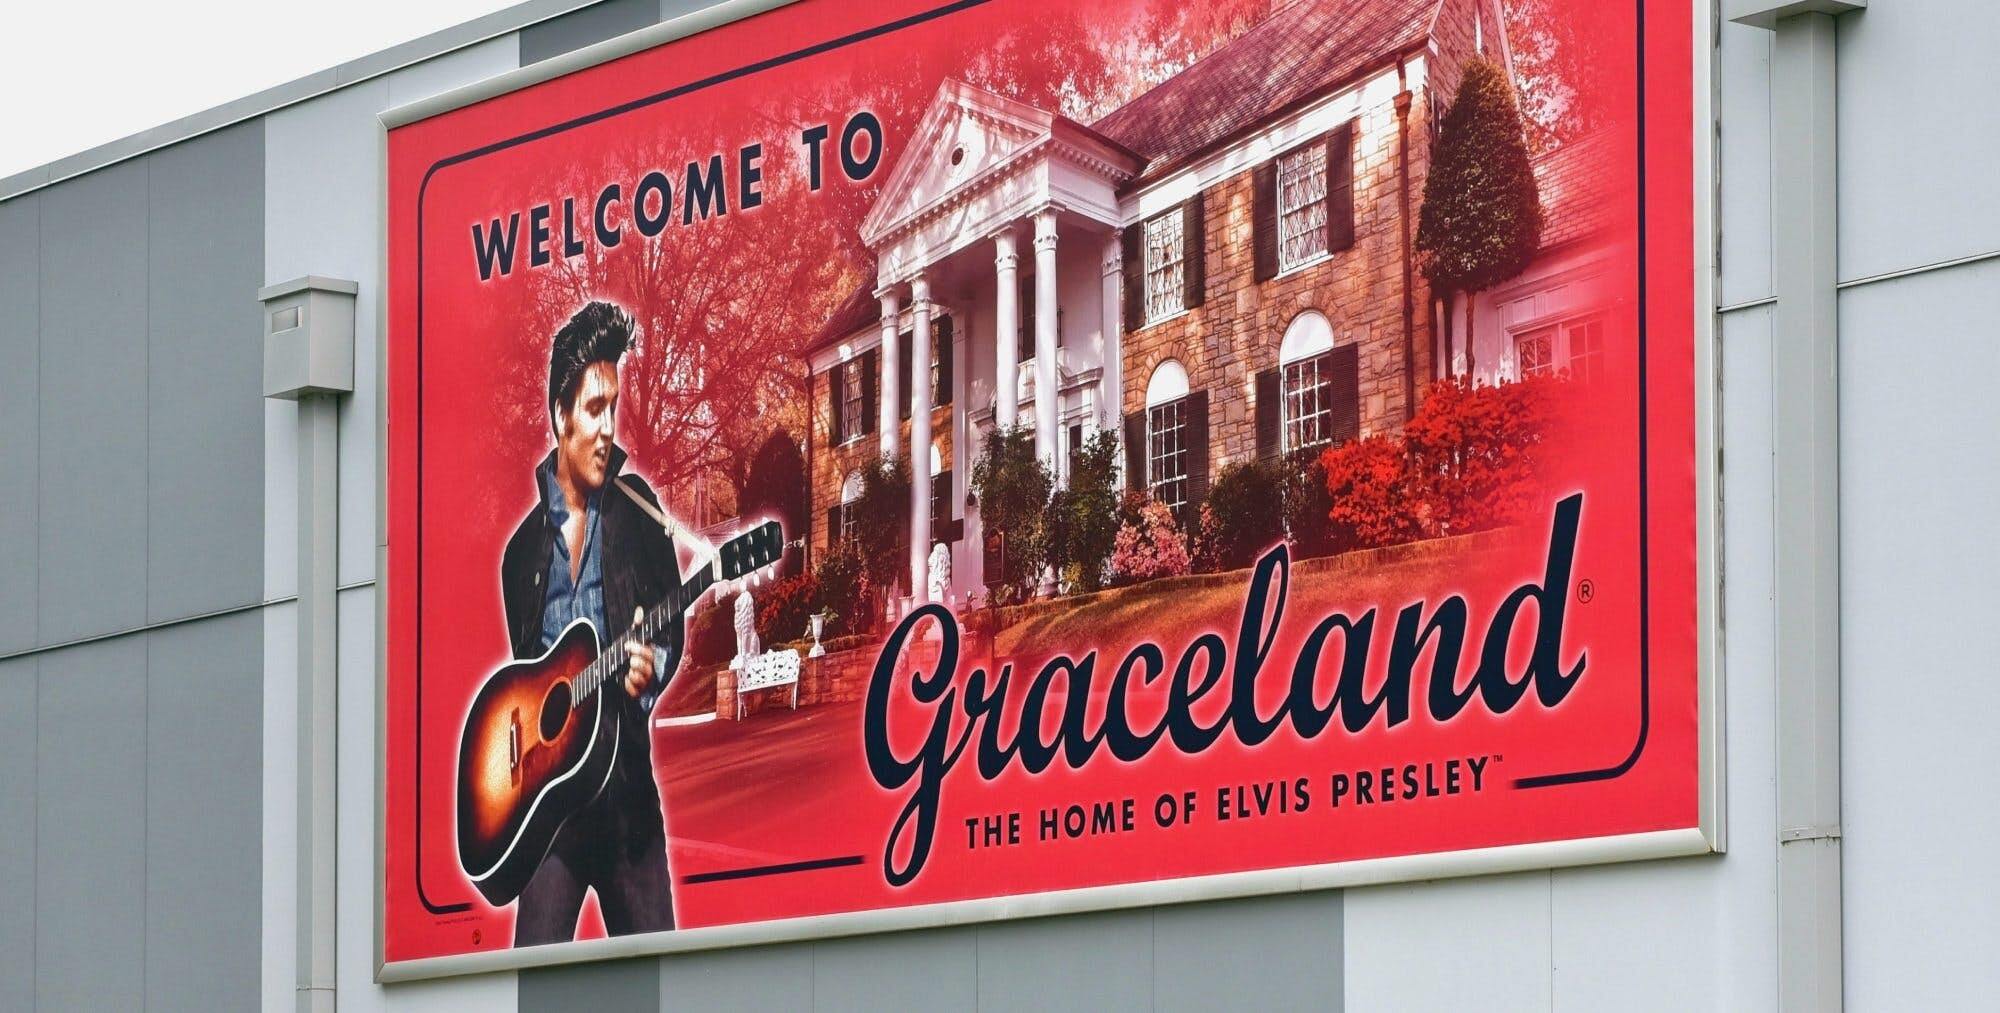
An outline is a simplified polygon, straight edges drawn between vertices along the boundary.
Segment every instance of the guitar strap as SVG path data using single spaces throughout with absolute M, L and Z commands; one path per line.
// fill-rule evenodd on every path
M 659 523 L 669 538 L 675 537 L 677 525 L 624 481 L 627 476 L 621 476 L 613 483 L 644 513 Z
M 643 513 L 660 524 L 670 541 L 674 541 L 679 527 L 673 519 L 667 516 L 623 480 L 628 476 L 620 476 L 614 481 L 614 485 L 637 505 Z M 697 561 L 706 566 L 712 564 L 712 553 L 705 553 L 704 549 L 710 548 L 704 539 L 696 537 L 689 540 L 687 547 Z

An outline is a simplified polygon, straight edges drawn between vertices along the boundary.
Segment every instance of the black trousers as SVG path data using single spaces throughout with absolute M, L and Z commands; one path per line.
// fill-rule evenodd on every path
M 630 765 L 622 759 L 603 793 L 566 823 L 518 899 L 514 946 L 572 941 L 586 892 L 595 890 L 609 936 L 668 930 L 674 927 L 669 873 L 657 792 L 637 789 L 627 774 Z

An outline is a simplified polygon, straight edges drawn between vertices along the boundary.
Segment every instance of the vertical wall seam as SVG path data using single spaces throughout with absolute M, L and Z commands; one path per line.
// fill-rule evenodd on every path
M 153 502 L 153 467 L 152 440 L 154 404 L 151 367 L 153 275 L 154 223 L 151 173 L 153 157 L 148 156 L 139 160 L 146 206 L 145 290 L 142 367 L 146 379 L 144 415 L 145 422 L 146 495 L 143 501 L 141 525 L 142 538 L 141 583 L 147 600 L 141 616 L 151 621 L 151 509 Z M 143 832 L 139 838 L 142 855 L 142 880 L 140 902 L 140 992 L 142 1009 L 152 1005 L 148 986 L 151 863 L 152 851 Z M 145 718 L 149 714 L 152 670 L 152 637 L 147 634 L 143 644 L 146 670 L 141 689 L 141 756 L 150 770 L 150 721 Z M 150 778 L 142 778 L 139 786 L 142 817 L 150 828 Z
M 36 261 L 36 329 L 34 347 L 37 388 L 37 409 L 35 415 L 35 431 L 30 445 L 34 448 L 36 485 L 35 518 L 35 565 L 36 573 L 33 612 L 30 626 L 32 639 L 38 643 L 43 639 L 41 628 L 41 597 L 40 574 L 43 564 L 41 556 L 42 510 L 41 499 L 44 493 L 44 484 L 41 477 L 41 437 L 44 427 L 40 416 L 47 402 L 41 390 L 44 374 L 42 348 L 47 300 L 43 298 L 41 288 L 47 278 L 42 263 L 45 252 L 43 223 L 45 198 L 38 196 L 33 200 Z M 36 791 L 39 791 L 39 772 Z
M 40 658 L 34 658 L 29 662 L 34 668 L 35 687 L 33 717 L 33 756 L 34 784 L 30 799 L 31 804 L 30 817 L 32 825 L 31 848 L 31 922 L 30 943 L 30 993 L 32 997 L 37 993 L 40 978 L 39 955 L 39 899 L 40 871 L 39 803 L 43 785 L 39 748 L 39 725 L 41 710 L 41 695 Z

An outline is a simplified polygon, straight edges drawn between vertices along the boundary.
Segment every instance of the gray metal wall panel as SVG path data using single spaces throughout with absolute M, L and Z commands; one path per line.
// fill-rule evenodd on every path
M 1771 217 L 1772 190 L 1770 118 L 1770 64 L 1774 36 L 1769 31 L 1736 24 L 1721 25 L 1717 50 L 1714 56 L 1717 85 L 1717 116 L 1727 126 L 1718 133 L 1717 163 L 1718 179 L 1717 211 L 1724 225 L 1719 236 L 1720 305 L 1733 305 L 1770 297 L 1773 293 Z
M 810 943 L 675 955 L 660 960 L 658 1009 L 672 1013 L 677 1011 L 756 1010 L 800 1010 L 812 1007 L 814 952 Z M 524 993 L 529 975 L 522 974 Z
M 1995 102 L 1991 54 L 2000 48 L 2000 17 L 1992 0 L 1878 0 L 1870 10 L 1839 18 L 1837 158 L 1839 178 L 1839 265 L 1843 281 L 2000 250 L 2000 201 L 1991 200 L 1993 160 L 2000 147 L 2000 102 Z
M 1153 953 L 1155 1010 L 1205 1010 L 1242 1008 L 1340 1010 L 1344 1007 L 1343 893 L 1321 892 L 1159 908 L 1155 912 Z
M 522 67 L 654 24 L 661 17 L 661 0 L 608 0 L 522 29 L 519 34 L 519 59 Z
M 9 744 L 0 754 L 0 1009 L 15 1010 L 31 1008 L 34 999 L 36 826 L 37 658 L 30 656 L 0 662 L 0 740 Z
M 138 159 L 44 191 L 41 195 L 39 437 L 39 643 L 48 644 L 142 625 L 146 617 L 147 321 L 147 162 Z
M 2000 628 L 1988 618 L 2000 583 L 2000 543 L 1990 535 L 2000 483 L 1992 452 L 2000 411 L 1991 389 L 2000 361 L 1991 322 L 2000 316 L 2000 263 L 1987 263 L 1852 289 L 1840 296 L 1842 747 L 1842 891 L 1847 1003 L 1853 1009 L 1947 1009 L 1989 1005 L 2000 989 L 2000 920 L 1992 905 L 2000 890 L 1991 844 L 2000 834 L 2000 807 L 1991 803 L 2000 746 L 1989 725 L 2000 704 L 1994 658 L 2000 655 Z M 2000 16 L 1971 19 L 2000 26 Z M 1987 238 L 2000 246 L 2000 225 Z
M 585 1010 L 595 1013 L 651 1013 L 658 1008 L 660 993 L 659 961 L 641 959 L 554 967 L 522 973 L 519 978 L 517 1000 L 520 1013 L 534 1013 Z
M 46 1009 L 131 1009 L 142 1005 L 145 958 L 146 721 L 147 697 L 145 636 L 122 637 L 40 655 L 37 736 L 36 1001 Z
M 148 635 L 146 761 L 146 998 L 150 1009 L 256 1009 L 260 968 L 261 829 L 262 621 L 255 613 L 245 612 L 166 628 Z
M 814 954 L 814 1009 L 830 1011 L 856 1011 L 973 1009 L 977 1001 L 977 932 L 970 928 L 947 929 L 830 940 L 816 944 Z
M 658 0 L 659 12 L 659 19 L 663 21 L 675 18 L 713 6 L 716 0 Z
M 1080 1011 L 1149 1010 L 1155 1002 L 1154 910 L 1141 909 L 1079 916 L 996 923 L 978 927 L 978 1005 L 981 1010 Z
M 0 204 L 0 435 L 0 475 L 7 475 L 11 487 L 0 511 L 0 655 L 33 646 L 38 605 L 38 443 L 40 199 L 34 195 Z
M 262 592 L 263 430 L 261 310 L 255 295 L 263 280 L 263 126 L 254 120 L 165 150 L 149 157 L 150 229 L 147 486 L 148 528 L 158 535 L 148 541 L 148 619 L 160 621 L 256 602 Z

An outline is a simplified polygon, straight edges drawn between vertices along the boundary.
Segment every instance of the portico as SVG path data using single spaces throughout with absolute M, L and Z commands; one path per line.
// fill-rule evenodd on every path
M 908 594 L 924 596 L 935 533 L 964 502 L 964 536 L 952 544 L 951 596 L 960 601 L 983 582 L 983 533 L 966 491 L 984 433 L 995 427 L 1029 426 L 1038 452 L 1062 482 L 1071 435 L 1114 426 L 1118 407 L 1119 280 L 1122 263 L 1117 189 L 1141 169 L 1140 157 L 1067 118 L 955 81 L 942 87 L 860 231 L 878 261 L 876 334 L 859 334 L 841 350 L 872 365 L 879 398 L 874 441 L 882 456 L 907 455 L 912 464 Z M 945 490 L 923 481 L 924 464 L 942 446 L 935 474 L 953 476 Z M 963 363 L 956 375 L 941 363 Z M 906 449 L 901 421 L 909 419 Z

